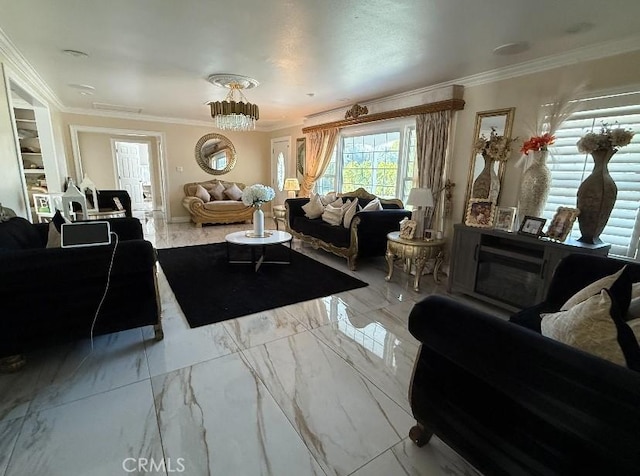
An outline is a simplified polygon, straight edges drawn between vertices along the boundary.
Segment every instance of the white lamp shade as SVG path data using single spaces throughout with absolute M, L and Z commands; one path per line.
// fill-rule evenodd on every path
M 285 180 L 283 189 L 286 191 L 298 191 L 300 190 L 300 186 L 299 182 L 297 178 L 286 178 Z
M 410 191 L 409 196 L 406 204 L 417 208 L 422 207 L 434 207 L 433 195 L 431 189 L 427 188 L 412 188 Z

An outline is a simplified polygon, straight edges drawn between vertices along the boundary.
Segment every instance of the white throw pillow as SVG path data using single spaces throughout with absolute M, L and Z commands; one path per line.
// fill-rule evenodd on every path
M 350 201 L 345 202 L 344 203 L 342 198 L 338 198 L 334 199 L 335 200 L 329 203 L 329 204 L 334 207 L 342 207 L 345 203 L 349 203 Z
M 322 215 L 322 220 L 334 226 L 338 226 L 342 224 L 343 217 L 347 209 L 351 205 L 351 201 L 346 202 L 340 206 L 333 206 L 338 203 L 337 199 L 334 204 L 330 204 L 326 206 L 323 214 Z
M 324 207 L 325 206 L 336 201 L 337 197 L 337 193 L 335 192 L 330 192 L 325 195 L 320 195 L 320 199 Z
M 376 198 L 372 200 L 361 210 L 364 211 L 376 211 L 383 210 L 383 208 L 378 198 Z
M 348 206 L 345 211 L 343 220 L 343 224 L 345 228 L 349 228 L 353 218 L 358 211 L 358 200 L 354 199 Z
M 626 361 L 617 339 L 618 332 L 610 313 L 612 303 L 609 294 L 603 288 L 599 293 L 575 305 L 568 310 L 550 314 L 542 314 L 541 329 L 543 335 L 577 348 L 620 365 L 626 366 Z
M 324 207 L 319 196 L 315 194 L 311 196 L 310 201 L 306 204 L 301 207 L 305 211 L 305 216 L 310 219 L 314 219 L 318 218 L 322 215 L 324 211 Z
M 625 266 L 617 272 L 611 275 L 602 278 L 590 284 L 579 291 L 570 298 L 565 303 L 561 308 L 561 312 L 567 310 L 578 304 L 583 302 L 595 295 L 599 294 L 602 289 L 609 289 L 622 274 L 626 266 Z

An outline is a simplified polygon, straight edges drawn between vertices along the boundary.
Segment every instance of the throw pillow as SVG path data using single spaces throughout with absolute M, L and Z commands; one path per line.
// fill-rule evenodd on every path
M 337 193 L 335 192 L 330 192 L 325 195 L 321 195 L 319 196 L 323 206 L 325 206 L 331 203 L 336 201 L 337 197 Z
M 209 192 L 201 185 L 197 183 L 196 189 L 194 195 L 196 197 L 203 201 L 204 203 L 208 203 L 211 199 Z
M 555 313 L 542 315 L 541 331 L 543 335 L 620 365 L 625 365 L 635 370 L 640 370 L 640 348 L 630 328 L 622 319 L 618 305 L 607 289 L 602 289 L 599 293 L 579 303 L 567 310 Z
M 566 301 L 560 310 L 567 310 L 576 305 L 599 293 L 603 289 L 610 289 L 615 282 L 621 277 L 627 266 L 625 266 L 613 274 L 602 278 L 590 284 L 579 291 Z
M 217 182 L 209 191 L 210 196 L 214 200 L 222 200 L 226 199 L 224 194 L 225 190 L 224 185 L 221 184 L 223 183 Z
M 629 321 L 636 319 L 640 319 L 640 283 L 632 283 L 632 289 L 630 305 L 627 313 L 625 319 Z
M 46 248 L 57 248 L 61 247 L 61 228 L 63 223 L 69 223 L 69 220 L 63 216 L 60 210 L 56 210 L 56 212 L 53 217 L 49 224 L 48 231 Z
M 358 211 L 358 207 L 359 207 L 357 199 L 354 199 L 351 203 L 347 208 L 344 214 L 343 224 L 345 228 L 349 228 L 353 218 Z
M 53 221 L 49 222 L 47 240 L 46 248 L 61 248 L 61 233 L 56 227 Z
M 322 215 L 322 220 L 334 226 L 338 226 L 342 223 L 343 217 L 348 206 L 350 206 L 352 202 L 349 201 L 341 206 L 334 206 L 332 203 L 326 206 Z
M 374 198 L 376 199 L 371 200 L 368 204 L 363 207 L 362 211 L 376 211 L 383 210 L 383 208 L 378 198 Z
M 234 200 L 238 201 L 242 199 L 242 191 L 234 182 L 233 184 L 225 189 L 224 193 L 230 200 Z
M 302 206 L 302 208 L 305 212 L 305 216 L 310 219 L 315 219 L 321 217 L 324 211 L 324 207 L 319 196 L 315 194 L 311 196 L 311 197 L 308 203 Z

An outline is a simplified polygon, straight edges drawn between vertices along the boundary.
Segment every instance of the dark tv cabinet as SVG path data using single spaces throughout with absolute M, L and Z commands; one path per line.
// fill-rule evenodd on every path
M 610 248 L 609 244 L 592 245 L 570 240 L 564 243 L 491 229 L 469 227 L 458 223 L 454 228 L 454 237 L 452 247 L 448 290 L 465 294 L 511 311 L 517 311 L 542 301 L 546 295 L 552 277 L 559 260 L 572 253 L 592 254 L 606 256 Z

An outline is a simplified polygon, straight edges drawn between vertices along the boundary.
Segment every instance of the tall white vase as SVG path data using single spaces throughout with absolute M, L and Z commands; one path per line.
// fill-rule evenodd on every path
M 255 210 L 253 214 L 253 231 L 255 236 L 262 237 L 264 236 L 264 214 L 259 205 L 258 205 Z
M 548 150 L 532 151 L 533 157 L 531 164 L 523 174 L 518 204 L 518 213 L 520 217 L 529 216 L 540 217 L 544 209 L 548 196 L 551 183 L 551 173 L 546 164 L 548 154 Z

